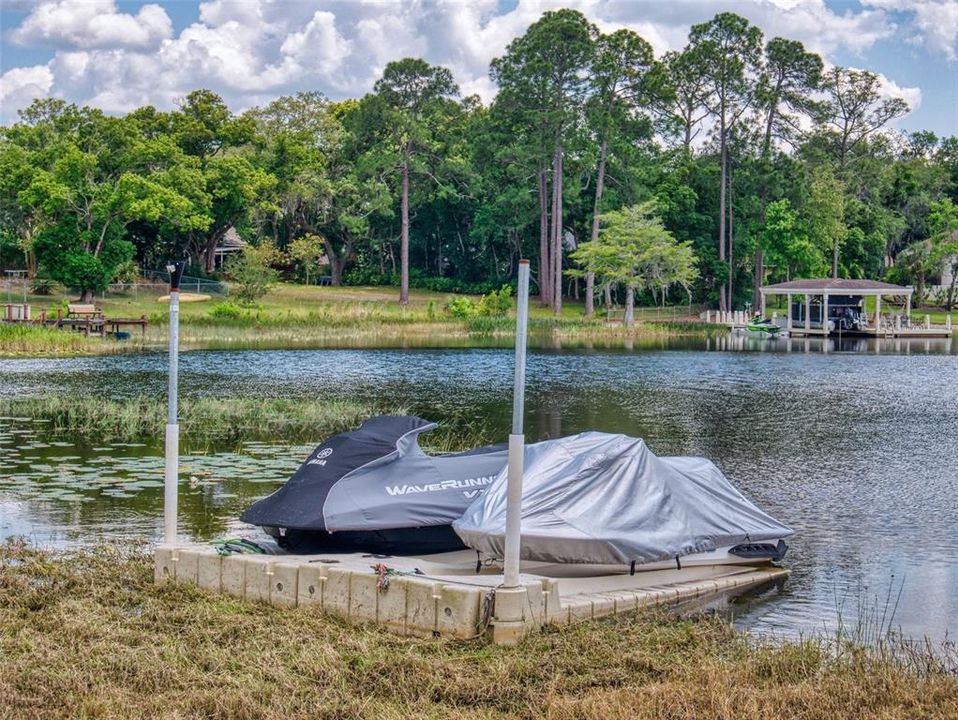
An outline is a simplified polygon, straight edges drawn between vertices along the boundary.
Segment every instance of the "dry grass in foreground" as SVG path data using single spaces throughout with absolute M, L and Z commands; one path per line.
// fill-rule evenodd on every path
M 154 586 L 150 562 L 145 550 L 107 547 L 58 558 L 12 542 L 0 547 L 0 718 L 218 718 L 242 719 L 340 718 L 507 718 L 770 718 L 958 718 L 958 678 L 933 664 L 920 674 L 863 651 L 835 654 L 824 641 L 765 645 L 738 634 L 718 620 L 676 620 L 647 616 L 538 633 L 516 648 L 498 648 L 483 643 L 401 639 L 372 628 L 355 628 L 313 611 L 248 603 L 182 586 Z

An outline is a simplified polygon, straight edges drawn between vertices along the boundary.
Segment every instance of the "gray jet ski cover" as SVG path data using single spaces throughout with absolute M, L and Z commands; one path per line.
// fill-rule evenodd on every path
M 319 445 L 296 473 L 277 491 L 248 508 L 241 516 L 242 521 L 257 525 L 300 530 L 363 531 L 448 525 L 489 485 L 506 463 L 508 453 L 503 446 L 487 446 L 456 454 L 432 456 L 424 453 L 418 444 L 418 435 L 438 427 L 435 423 L 413 416 L 377 416 L 367 420 L 356 430 L 333 436 Z
M 525 448 L 521 519 L 521 555 L 522 559 L 566 563 L 625 564 L 655 562 L 746 542 L 761 542 L 790 536 L 793 531 L 760 510 L 735 489 L 712 462 L 703 458 L 677 457 L 661 458 L 652 453 L 642 440 L 618 434 L 589 432 L 530 445 Z M 506 469 L 452 526 L 466 545 L 492 557 L 503 558 L 506 513 L 507 477 Z

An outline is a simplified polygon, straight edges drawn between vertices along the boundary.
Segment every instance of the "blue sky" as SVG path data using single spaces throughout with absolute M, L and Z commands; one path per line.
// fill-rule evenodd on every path
M 488 102 L 496 91 L 487 76 L 488 63 L 546 9 L 565 6 L 578 8 L 605 31 L 629 26 L 650 41 L 658 53 L 683 46 L 689 26 L 728 9 L 740 13 L 761 27 L 768 38 L 777 35 L 799 39 L 831 63 L 870 69 L 883 76 L 887 93 L 903 95 L 914 110 L 897 124 L 904 130 L 930 129 L 941 135 L 958 134 L 958 0 L 571 0 L 562 4 L 544 0 L 353 0 L 154 0 L 5 0 L 0 9 L 0 119 L 9 123 L 32 98 L 50 95 L 120 113 L 148 103 L 167 110 L 196 86 L 215 89 L 238 111 L 300 89 L 319 89 L 335 99 L 366 93 L 387 62 L 412 54 L 451 67 L 464 93 L 477 93 Z

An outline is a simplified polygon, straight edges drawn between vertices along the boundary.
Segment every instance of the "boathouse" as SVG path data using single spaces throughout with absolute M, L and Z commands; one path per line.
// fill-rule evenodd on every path
M 827 336 L 831 335 L 939 337 L 951 335 L 950 321 L 946 326 L 932 326 L 929 317 L 925 316 L 917 323 L 912 320 L 911 303 L 914 288 L 872 280 L 828 278 L 795 280 L 761 287 L 762 307 L 766 307 L 768 297 L 786 297 L 785 318 L 775 320 L 795 336 Z M 874 309 L 870 310 L 866 302 L 867 298 L 873 298 Z M 889 301 L 883 313 L 882 298 Z

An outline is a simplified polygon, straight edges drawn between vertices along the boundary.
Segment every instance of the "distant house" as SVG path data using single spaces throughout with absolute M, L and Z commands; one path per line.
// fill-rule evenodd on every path
M 214 269 L 223 269 L 227 258 L 232 254 L 241 251 L 249 244 L 241 238 L 235 228 L 230 226 L 224 234 L 214 251 Z

